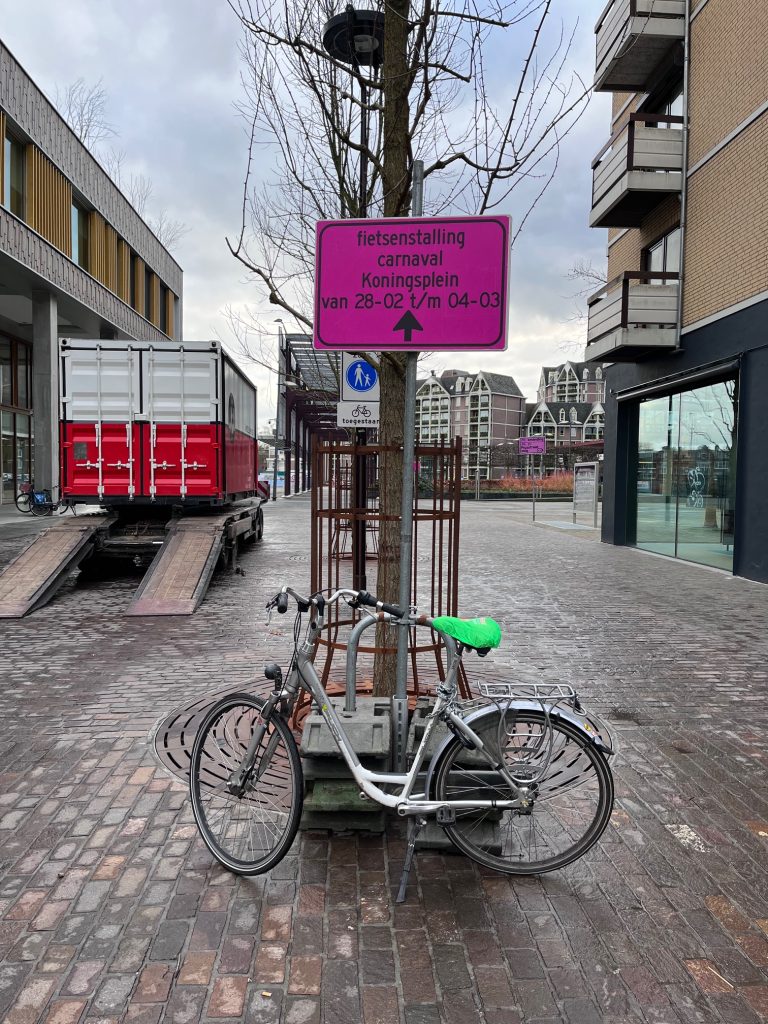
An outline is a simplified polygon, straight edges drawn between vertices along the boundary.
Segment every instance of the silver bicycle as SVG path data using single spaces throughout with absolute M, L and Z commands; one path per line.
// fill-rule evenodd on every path
M 428 818 L 433 816 L 459 850 L 484 866 L 509 874 L 537 874 L 559 869 L 585 854 L 598 840 L 609 822 L 613 801 L 613 780 L 607 760 L 613 749 L 605 724 L 584 710 L 574 689 L 564 684 L 481 683 L 479 699 L 459 701 L 456 676 L 463 653 L 471 648 L 483 656 L 502 639 L 498 625 L 490 619 L 431 618 L 391 606 L 364 592 L 342 589 L 325 598 L 321 593 L 307 598 L 286 587 L 266 606 L 285 614 L 290 598 L 297 604 L 293 654 L 285 680 L 278 665 L 265 666 L 265 675 L 274 682 L 274 692 L 266 698 L 244 693 L 231 693 L 213 705 L 198 729 L 191 756 L 190 789 L 194 816 L 206 846 L 221 864 L 237 874 L 260 874 L 273 868 L 289 851 L 300 823 L 304 789 L 301 761 L 289 721 L 301 689 L 308 691 L 336 742 L 362 796 L 410 819 L 407 854 L 398 900 L 403 899 L 418 832 Z M 383 622 L 401 628 L 423 627 L 439 633 L 447 651 L 447 669 L 408 772 L 374 772 L 362 766 L 311 661 L 327 607 L 341 599 L 362 612 L 348 645 L 348 670 L 354 679 L 357 645 L 362 630 Z

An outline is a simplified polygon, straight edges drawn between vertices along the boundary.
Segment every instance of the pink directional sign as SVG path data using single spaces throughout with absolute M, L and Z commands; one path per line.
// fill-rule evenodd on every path
M 314 343 L 315 349 L 364 351 L 505 350 L 510 227 L 509 217 L 408 218 L 326 221 L 317 223 Z
M 519 447 L 519 454 L 525 454 L 529 455 L 536 454 L 546 454 L 546 436 L 531 436 L 529 437 L 521 437 L 518 439 Z

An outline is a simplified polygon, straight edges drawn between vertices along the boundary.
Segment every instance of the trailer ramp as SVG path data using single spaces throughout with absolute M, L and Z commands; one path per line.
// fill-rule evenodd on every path
M 0 573 L 0 618 L 20 618 L 46 604 L 55 594 L 75 568 L 93 551 L 96 533 L 107 529 L 114 522 L 115 516 L 89 515 L 58 521 L 45 530 Z
M 170 529 L 168 537 L 149 568 L 126 613 L 132 616 L 190 615 L 194 613 L 204 597 L 224 546 L 227 527 L 233 517 L 231 512 L 225 515 L 210 517 L 193 517 L 178 519 Z

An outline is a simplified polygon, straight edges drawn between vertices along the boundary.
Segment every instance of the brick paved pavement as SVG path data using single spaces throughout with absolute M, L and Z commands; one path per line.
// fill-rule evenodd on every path
M 242 685 L 287 644 L 284 621 L 262 626 L 264 598 L 286 580 L 302 584 L 308 576 L 308 504 L 301 499 L 269 506 L 265 541 L 241 560 L 247 576 L 221 576 L 194 619 L 124 619 L 135 580 L 69 586 L 53 603 L 25 621 L 0 623 L 0 956 L 0 1020 L 10 1022 L 220 1021 L 394 1024 L 516 1024 L 626 1024 L 738 1024 L 768 1019 L 768 717 L 766 710 L 768 591 L 757 585 L 526 524 L 499 505 L 464 506 L 463 611 L 494 614 L 505 628 L 505 646 L 482 671 L 538 673 L 572 682 L 612 722 L 620 742 L 617 810 L 600 847 L 568 870 L 536 880 L 513 881 L 480 871 L 463 858 L 421 853 L 407 905 L 393 907 L 404 847 L 403 838 L 305 836 L 271 876 L 239 880 L 217 868 L 196 838 L 184 790 L 155 765 L 145 738 L 159 716 L 207 691 Z M 4 564 L 23 542 L 17 530 L 0 530 L 0 563 Z

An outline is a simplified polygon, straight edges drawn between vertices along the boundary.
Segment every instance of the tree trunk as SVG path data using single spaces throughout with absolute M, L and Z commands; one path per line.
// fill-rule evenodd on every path
M 404 401 L 405 355 L 393 353 L 382 357 L 380 384 L 380 417 L 379 438 L 384 449 L 379 462 L 379 501 L 381 520 L 379 539 L 377 595 L 386 602 L 397 603 L 400 577 L 400 524 L 402 489 L 402 456 Z M 383 103 L 383 167 L 384 217 L 407 216 L 410 205 L 410 171 L 407 54 L 409 0 L 388 0 L 385 19 L 384 58 L 382 69 Z M 373 690 L 375 696 L 389 696 L 395 693 L 397 631 L 378 627 L 376 644 L 381 653 L 375 656 Z

